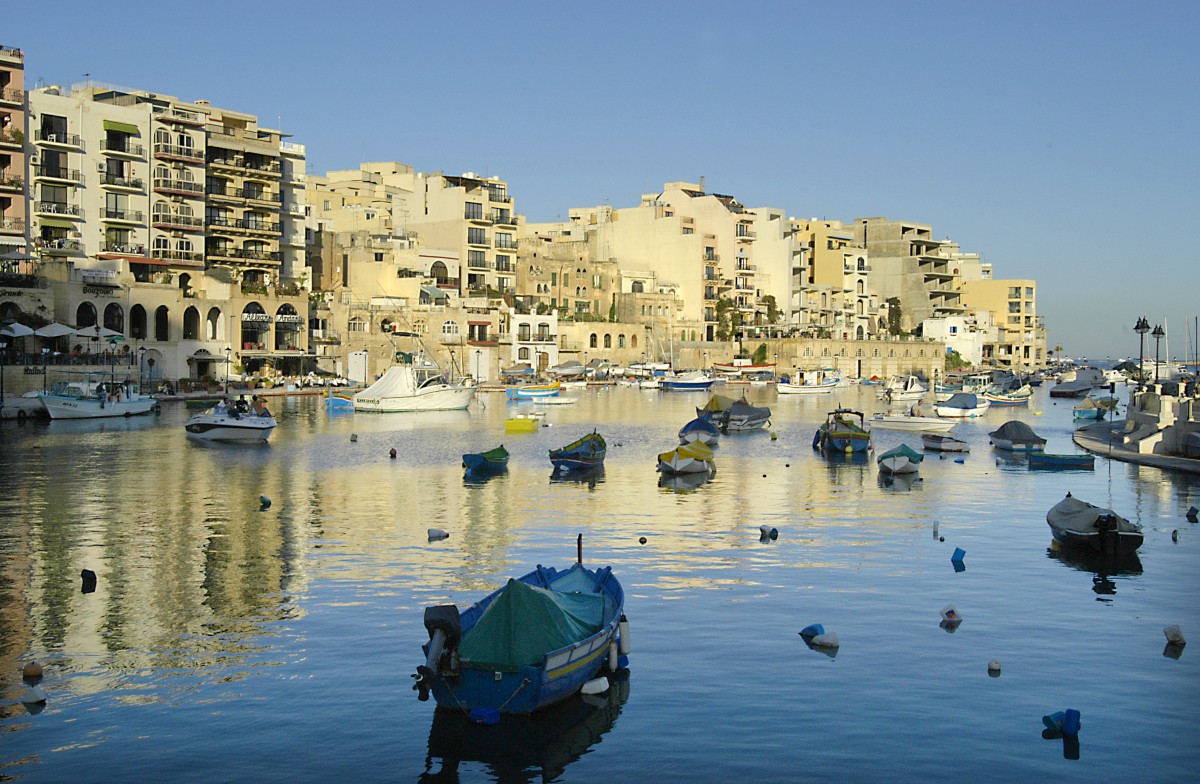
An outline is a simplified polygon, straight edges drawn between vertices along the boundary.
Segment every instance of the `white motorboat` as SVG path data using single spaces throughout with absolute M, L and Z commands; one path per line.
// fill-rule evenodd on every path
M 893 474 L 912 474 L 917 472 L 924 456 L 913 450 L 904 443 L 876 457 L 881 472 Z
M 882 399 L 890 402 L 903 401 L 918 401 L 930 391 L 928 386 L 913 374 L 905 377 L 895 376 L 885 388 L 880 391 L 878 396 Z
M 153 397 L 141 394 L 137 384 L 130 381 L 99 380 L 105 374 L 85 374 L 80 381 L 56 381 L 47 392 L 37 393 L 37 398 L 51 419 L 70 419 L 124 417 L 150 413 L 158 403 Z
M 934 403 L 934 410 L 938 417 L 959 419 L 966 418 L 982 417 L 990 407 L 989 400 L 973 393 L 960 392 L 952 395 L 948 401 Z
M 790 382 L 786 383 L 781 382 L 776 385 L 777 390 L 779 394 L 815 394 L 830 393 L 840 386 L 840 379 L 834 378 L 828 380 L 816 383 L 794 383 Z
M 899 412 L 891 410 L 885 413 L 875 413 L 872 418 L 872 426 L 876 428 L 916 432 L 947 432 L 955 426 L 958 422 L 934 416 L 927 416 L 920 414 L 919 403 L 905 411 Z
M 266 442 L 276 426 L 276 419 L 268 412 L 263 414 L 241 413 L 220 406 L 191 417 L 185 425 L 187 438 L 194 440 L 254 443 Z
M 466 409 L 476 394 L 477 385 L 471 378 L 455 383 L 447 383 L 438 365 L 415 356 L 412 364 L 393 365 L 373 384 L 355 395 L 354 406 L 357 412 L 404 412 Z

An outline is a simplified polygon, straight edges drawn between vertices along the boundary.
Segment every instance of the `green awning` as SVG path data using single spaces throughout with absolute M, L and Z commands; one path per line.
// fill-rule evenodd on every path
M 120 122 L 112 120 L 103 120 L 103 126 L 105 130 L 117 131 L 133 135 L 139 135 L 139 130 L 137 126 L 132 124 Z
M 62 219 L 52 218 L 40 218 L 39 221 L 42 226 L 66 229 L 75 229 L 76 225 L 74 222 Z

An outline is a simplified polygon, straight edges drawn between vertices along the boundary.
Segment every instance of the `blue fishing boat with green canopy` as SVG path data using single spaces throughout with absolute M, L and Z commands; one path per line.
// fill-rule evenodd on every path
M 509 580 L 503 587 L 461 612 L 452 604 L 425 608 L 424 623 L 431 639 L 422 647 L 427 661 L 417 669 L 415 688 L 423 701 L 432 693 L 439 708 L 466 712 L 482 721 L 494 721 L 501 714 L 529 714 L 576 694 L 605 667 L 616 672 L 621 654 L 628 652 L 628 633 L 623 622 L 624 590 L 609 566 L 594 570 L 577 563 L 562 571 L 541 565 L 522 577 Z M 618 640 L 619 628 L 625 640 Z

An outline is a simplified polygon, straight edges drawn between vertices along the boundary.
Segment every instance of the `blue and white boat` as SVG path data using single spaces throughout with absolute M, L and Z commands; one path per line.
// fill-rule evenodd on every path
M 462 455 L 462 465 L 465 475 L 480 476 L 503 472 L 507 469 L 509 454 L 504 445 L 480 453 L 470 453 Z
M 606 455 L 606 443 L 603 437 L 594 431 L 585 435 L 573 442 L 559 449 L 549 450 L 549 459 L 558 471 L 586 471 L 602 466 Z
M 414 688 L 423 702 L 432 693 L 440 709 L 467 712 L 480 723 L 494 723 L 501 714 L 529 714 L 574 695 L 607 665 L 615 670 L 621 647 L 628 651 L 627 639 L 617 642 L 623 625 L 624 593 L 610 567 L 591 570 L 578 563 L 563 571 L 540 566 L 462 611 L 452 604 L 425 608 L 424 623 L 431 639 L 421 647 L 427 659 L 416 671 Z
M 990 407 L 990 403 L 986 398 L 982 398 L 974 393 L 960 392 L 952 395 L 947 401 L 934 403 L 934 410 L 937 417 L 950 418 L 973 418 L 983 416 Z
M 719 427 L 706 416 L 699 416 L 683 426 L 678 434 L 681 443 L 685 444 L 698 441 L 707 445 L 712 445 L 719 439 L 720 431 Z
M 506 389 L 506 396 L 508 400 L 537 399 L 556 396 L 561 392 L 561 382 L 555 381 L 550 383 L 535 385 L 527 385 Z
M 669 391 L 708 391 L 716 381 L 701 371 L 692 371 L 678 375 L 661 378 L 661 389 Z

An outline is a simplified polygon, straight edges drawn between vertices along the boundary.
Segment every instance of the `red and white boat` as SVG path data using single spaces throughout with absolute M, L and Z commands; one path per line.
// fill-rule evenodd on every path
M 774 374 L 776 363 L 765 363 L 757 364 L 747 355 L 738 355 L 729 363 L 712 363 L 713 372 L 726 375 L 740 376 L 763 372 Z

